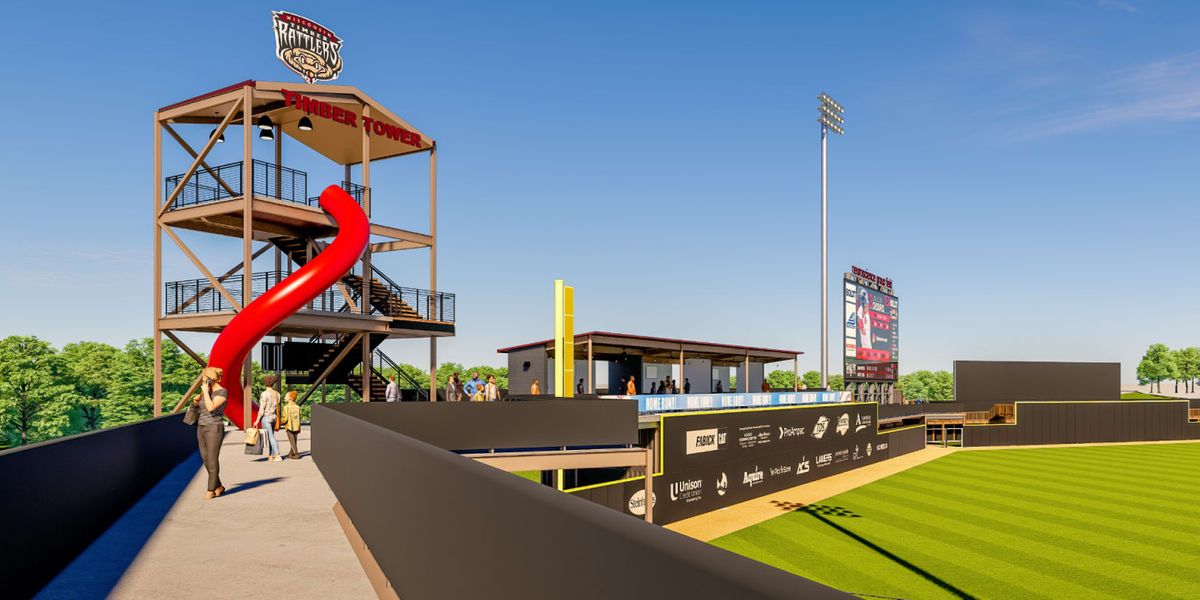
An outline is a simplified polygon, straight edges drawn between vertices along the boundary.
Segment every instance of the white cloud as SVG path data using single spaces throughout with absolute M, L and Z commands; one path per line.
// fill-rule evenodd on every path
M 1136 123 L 1182 121 L 1200 118 L 1200 51 L 1174 56 L 1109 73 L 1104 84 L 1097 85 L 1090 96 L 1097 98 L 1086 105 L 1044 119 L 1033 128 L 1033 136 L 1069 134 Z
M 1138 8 L 1132 4 L 1121 0 L 1097 0 L 1096 4 L 1099 8 L 1104 9 L 1124 12 L 1132 14 L 1136 14 L 1140 12 Z

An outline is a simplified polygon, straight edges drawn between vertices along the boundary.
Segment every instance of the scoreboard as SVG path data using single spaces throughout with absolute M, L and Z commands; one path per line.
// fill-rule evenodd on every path
M 898 348 L 898 298 L 890 293 L 890 280 L 884 280 L 856 267 L 853 274 L 844 279 L 844 377 L 846 381 L 896 381 L 899 355 Z M 879 280 L 885 281 L 889 285 L 867 284 Z

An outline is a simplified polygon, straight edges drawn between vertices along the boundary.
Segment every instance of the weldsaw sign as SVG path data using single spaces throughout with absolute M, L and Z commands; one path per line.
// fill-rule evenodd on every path
M 317 81 L 332 81 L 339 76 L 343 65 L 340 53 L 342 42 L 332 31 L 309 19 L 288 12 L 272 11 L 277 57 L 290 69 L 301 76 L 308 84 Z

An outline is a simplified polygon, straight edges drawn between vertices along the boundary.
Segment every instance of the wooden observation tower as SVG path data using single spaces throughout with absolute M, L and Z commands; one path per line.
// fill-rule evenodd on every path
M 455 295 L 437 290 L 437 225 L 436 143 L 364 93 L 352 86 L 246 81 L 161 108 L 154 115 L 154 413 L 162 414 L 162 338 L 169 338 L 200 363 L 202 357 L 178 338 L 178 332 L 220 333 L 239 310 L 319 253 L 337 228 L 316 203 L 321 190 L 338 181 L 309 181 L 308 173 L 285 164 L 282 141 L 285 135 L 343 168 L 340 185 L 359 203 L 370 220 L 371 239 L 357 266 L 302 309 L 275 327 L 260 347 L 263 369 L 284 373 L 288 384 L 310 384 L 307 395 L 326 384 L 343 384 L 365 400 L 382 400 L 385 386 L 382 370 L 396 365 L 377 348 L 387 338 L 427 338 L 431 389 L 421 397 L 436 398 L 436 338 L 455 335 Z M 429 231 L 410 231 L 373 221 L 371 204 L 389 201 L 389 191 L 371 189 L 371 166 L 376 160 L 426 154 L 429 162 Z M 428 250 L 428 289 L 399 284 L 371 263 L 374 254 L 415 250 Z M 179 230 L 241 239 L 241 256 L 232 264 L 207 265 L 179 235 Z M 183 252 L 200 277 L 187 279 L 164 277 L 163 238 Z M 242 160 L 215 165 L 209 157 L 214 147 L 241 132 Z M 163 133 L 179 145 L 191 164 L 164 172 Z M 242 383 L 246 397 L 251 399 L 250 360 L 247 356 Z M 198 381 L 183 398 L 169 398 L 177 410 L 197 387 Z M 358 167 L 359 181 L 352 181 L 352 167 Z M 246 402 L 244 420 L 249 421 L 250 402 Z

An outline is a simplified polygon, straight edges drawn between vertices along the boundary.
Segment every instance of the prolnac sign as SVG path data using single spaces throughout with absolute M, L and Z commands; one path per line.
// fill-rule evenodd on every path
M 317 81 L 330 81 L 338 78 L 343 66 L 340 54 L 342 42 L 332 31 L 309 19 L 291 13 L 280 11 L 272 11 L 277 57 L 290 69 L 301 76 L 308 84 Z

